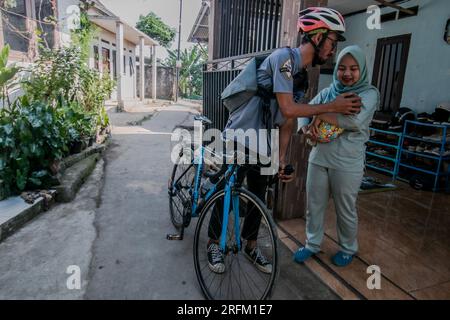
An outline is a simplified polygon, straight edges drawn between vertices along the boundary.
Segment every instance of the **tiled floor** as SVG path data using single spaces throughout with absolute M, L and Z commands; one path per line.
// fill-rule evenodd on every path
M 450 194 L 417 191 L 402 182 L 394 182 L 400 187 L 396 190 L 375 193 L 361 194 L 358 199 L 359 229 L 358 237 L 360 249 L 356 259 L 347 268 L 337 268 L 330 263 L 330 258 L 338 249 L 335 222 L 336 218 L 332 201 L 329 203 L 326 220 L 326 233 L 320 254 L 307 264 L 315 272 L 339 294 L 346 299 L 364 298 L 373 299 L 450 299 Z M 291 250 L 295 250 L 299 244 L 305 242 L 305 222 L 303 218 L 278 222 L 280 227 L 284 232 L 279 236 Z M 367 278 L 371 275 L 366 272 L 369 265 L 376 265 L 380 267 L 382 275 L 381 290 L 371 290 L 367 288 Z M 387 181 L 386 177 L 369 172 L 370 175 Z

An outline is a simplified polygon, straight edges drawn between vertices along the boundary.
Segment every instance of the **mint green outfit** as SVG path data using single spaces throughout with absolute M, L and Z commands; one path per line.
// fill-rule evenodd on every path
M 321 104 L 333 101 L 338 95 L 348 92 L 354 92 L 362 98 L 362 105 L 361 112 L 356 115 L 347 116 L 338 114 L 338 121 L 339 127 L 345 129 L 341 136 L 328 143 L 318 143 L 312 150 L 309 157 L 309 163 L 307 181 L 306 248 L 314 252 L 318 252 L 323 238 L 324 230 L 324 217 L 330 195 L 334 200 L 337 218 L 337 230 L 338 240 L 342 251 L 351 255 L 355 254 L 358 250 L 357 234 L 358 220 L 356 206 L 356 200 L 364 172 L 365 152 L 365 144 L 369 138 L 369 126 L 373 116 L 379 104 L 379 91 L 369 83 L 365 54 L 358 46 L 349 46 L 342 50 L 338 57 L 333 82 L 329 87 L 322 90 L 309 104 Z M 343 86 L 336 77 L 339 63 L 346 54 L 351 54 L 359 64 L 360 72 L 360 80 L 354 85 L 350 87 Z

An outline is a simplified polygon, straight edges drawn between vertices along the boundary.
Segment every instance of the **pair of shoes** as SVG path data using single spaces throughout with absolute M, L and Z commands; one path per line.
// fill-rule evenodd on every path
M 266 258 L 258 247 L 253 248 L 249 248 L 246 246 L 244 250 L 244 255 L 262 272 L 268 274 L 272 273 L 272 265 L 270 261 Z
M 208 266 L 211 271 L 215 273 L 220 274 L 224 273 L 225 271 L 224 255 L 218 243 L 211 242 L 207 248 Z M 244 254 L 260 271 L 268 274 L 272 273 L 272 265 L 270 261 L 262 254 L 261 250 L 257 247 L 251 249 L 246 247 L 244 248 Z
M 430 148 L 432 147 L 425 149 L 424 152 L 427 153 L 432 154 L 436 156 L 440 156 L 441 154 L 440 148 L 438 147 Z
M 305 247 L 300 247 L 295 253 L 293 257 L 293 260 L 298 263 L 302 263 L 306 261 L 308 259 L 315 254 L 315 253 Z
M 347 254 L 341 251 L 338 251 L 335 256 L 333 256 L 332 260 L 333 264 L 337 266 L 342 267 L 349 265 L 352 261 L 353 257 L 353 255 Z

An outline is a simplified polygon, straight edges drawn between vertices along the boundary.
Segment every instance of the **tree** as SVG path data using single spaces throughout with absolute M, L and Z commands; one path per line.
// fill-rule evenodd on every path
M 202 89 L 202 64 L 208 59 L 205 51 L 201 50 L 196 46 L 193 47 L 180 52 L 180 59 L 181 63 L 179 83 L 179 89 L 181 93 L 181 96 L 186 97 L 197 96 L 201 95 Z M 167 49 L 169 56 L 162 64 L 167 67 L 176 68 L 177 55 L 178 51 Z
M 160 17 L 158 17 L 155 13 L 151 12 L 146 16 L 140 15 L 139 20 L 136 25 L 137 29 L 138 29 L 146 34 L 150 37 L 156 40 L 163 46 L 166 48 L 170 47 L 171 43 L 174 39 L 176 34 L 176 30 L 170 27 L 163 22 Z

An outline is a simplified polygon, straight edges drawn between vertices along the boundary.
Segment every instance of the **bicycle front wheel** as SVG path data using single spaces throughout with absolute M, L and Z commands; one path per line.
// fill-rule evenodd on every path
M 185 154 L 193 151 L 188 148 L 183 148 L 179 153 L 177 161 L 173 168 L 171 176 L 168 183 L 169 195 L 169 204 L 171 221 L 175 228 L 180 229 L 184 222 L 186 228 L 191 216 L 192 195 L 194 187 L 194 181 L 196 173 L 196 166 L 191 162 L 182 161 Z
M 262 300 L 270 297 L 278 273 L 277 236 L 273 221 L 262 201 L 246 189 L 238 188 L 232 191 L 236 206 L 230 206 L 225 245 L 225 250 L 220 250 L 225 268 L 218 273 L 211 260 L 211 253 L 208 254 L 208 248 L 212 242 L 219 243 L 222 237 L 223 215 L 223 206 L 225 198 L 225 191 L 221 190 L 213 195 L 203 208 L 197 225 L 194 237 L 194 261 L 197 278 L 204 294 L 207 299 L 220 300 Z M 262 268 L 244 248 L 250 243 L 256 243 L 260 255 L 262 255 L 270 268 Z M 234 211 L 238 202 L 239 217 L 237 219 Z M 237 234 L 239 238 L 240 246 L 238 244 Z

